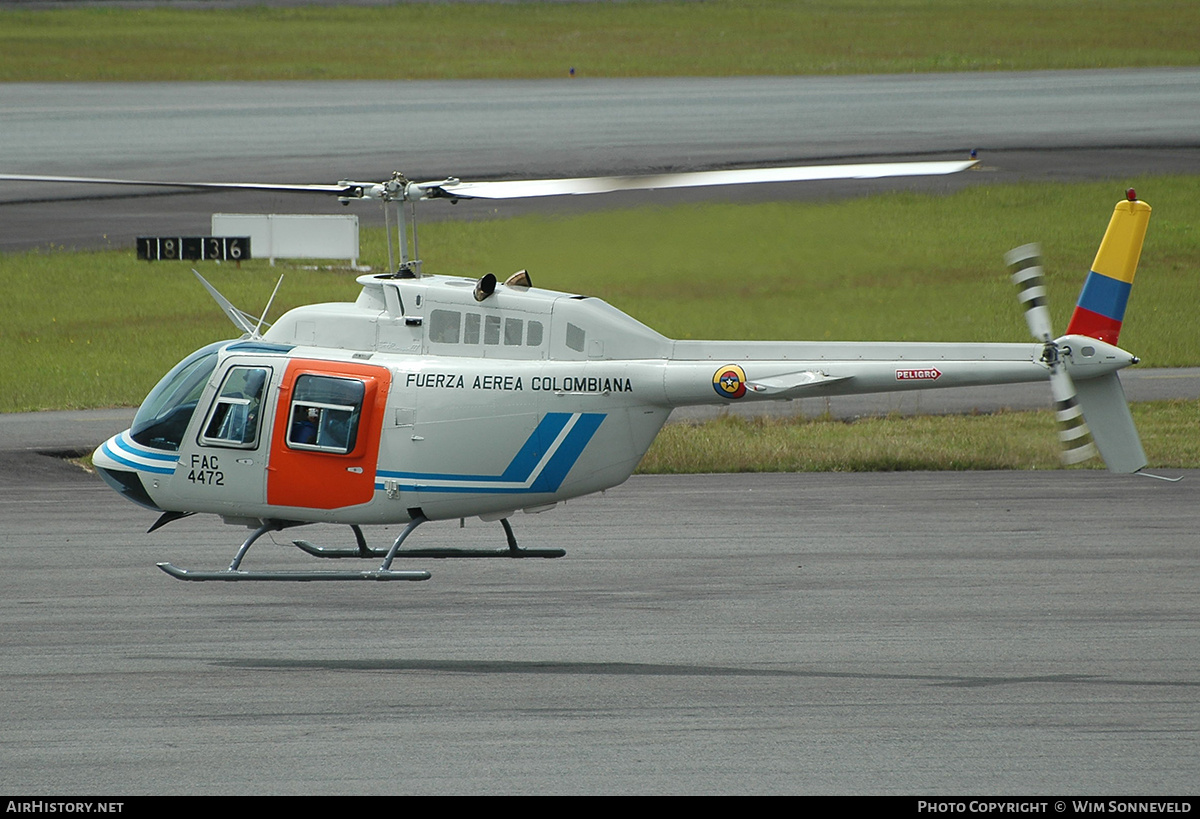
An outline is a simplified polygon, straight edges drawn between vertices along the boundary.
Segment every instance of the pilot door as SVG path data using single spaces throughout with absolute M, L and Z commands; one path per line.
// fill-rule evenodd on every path
M 180 459 L 172 480 L 174 492 L 189 505 L 200 499 L 204 500 L 203 508 L 217 508 L 225 504 L 261 503 L 264 499 L 267 450 L 265 442 L 270 430 L 263 421 L 270 416 L 271 385 L 277 368 L 269 364 L 231 358 L 219 376 L 219 388 L 205 409 L 197 435 L 183 438 L 179 451 Z
M 380 431 L 391 375 L 386 368 L 355 363 L 308 360 L 291 360 L 283 377 L 276 408 L 267 473 L 267 502 L 272 505 L 324 509 L 336 509 L 370 502 L 373 497 Z

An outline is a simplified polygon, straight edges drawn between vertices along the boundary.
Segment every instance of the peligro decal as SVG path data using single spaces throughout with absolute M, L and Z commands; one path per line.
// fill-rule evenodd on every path
M 896 370 L 896 380 L 936 380 L 942 375 L 941 371 L 935 368 L 929 368 L 925 369 L 910 369 Z

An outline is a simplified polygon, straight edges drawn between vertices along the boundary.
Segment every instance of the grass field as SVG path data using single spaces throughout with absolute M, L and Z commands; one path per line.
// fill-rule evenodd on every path
M 1184 0 L 994 0 L 984 3 L 961 0 L 715 0 L 708 2 L 409 4 L 381 7 L 248 8 L 244 9 L 88 8 L 33 11 L 0 7 L 0 81 L 108 81 L 537 78 L 566 76 L 573 67 L 579 77 L 841 74 L 1196 65 L 1200 4 Z

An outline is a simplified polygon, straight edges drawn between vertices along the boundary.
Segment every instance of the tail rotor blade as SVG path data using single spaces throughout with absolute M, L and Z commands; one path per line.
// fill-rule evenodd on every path
M 1059 437 L 1062 448 L 1062 460 L 1065 465 L 1071 465 L 1083 462 L 1098 454 L 1079 404 L 1074 384 L 1064 365 L 1060 360 L 1050 365 L 1050 383 L 1055 406 L 1056 418 L 1059 428 Z
M 1026 321 L 1032 335 L 1039 341 L 1045 343 L 1051 342 L 1053 338 L 1050 315 L 1046 303 L 1046 295 L 1040 245 L 1035 243 L 1021 246 L 1010 251 L 1005 255 L 1005 262 L 1010 268 L 1012 281 L 1018 288 L 1018 298 L 1025 310 Z

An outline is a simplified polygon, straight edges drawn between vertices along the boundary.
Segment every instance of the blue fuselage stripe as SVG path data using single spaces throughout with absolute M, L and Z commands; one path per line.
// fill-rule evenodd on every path
M 557 490 L 592 438 L 606 416 L 600 414 L 584 414 L 579 418 L 574 427 L 551 458 L 549 462 L 534 482 L 529 492 L 552 492 Z
M 381 479 L 397 479 L 402 490 L 446 493 L 525 494 L 556 491 L 593 437 L 606 416 L 602 413 L 582 413 L 576 417 L 570 413 L 547 413 L 500 475 L 482 475 L 408 472 L 384 470 L 377 470 L 376 490 L 386 489 Z M 559 442 L 557 448 L 550 452 L 574 416 L 575 424 Z
M 158 474 L 173 474 L 175 468 L 173 464 L 170 468 L 158 467 L 133 461 L 128 458 L 123 456 L 122 453 L 115 450 L 109 445 L 112 442 L 107 442 L 101 446 L 103 453 L 115 461 L 136 471 L 143 471 Z

